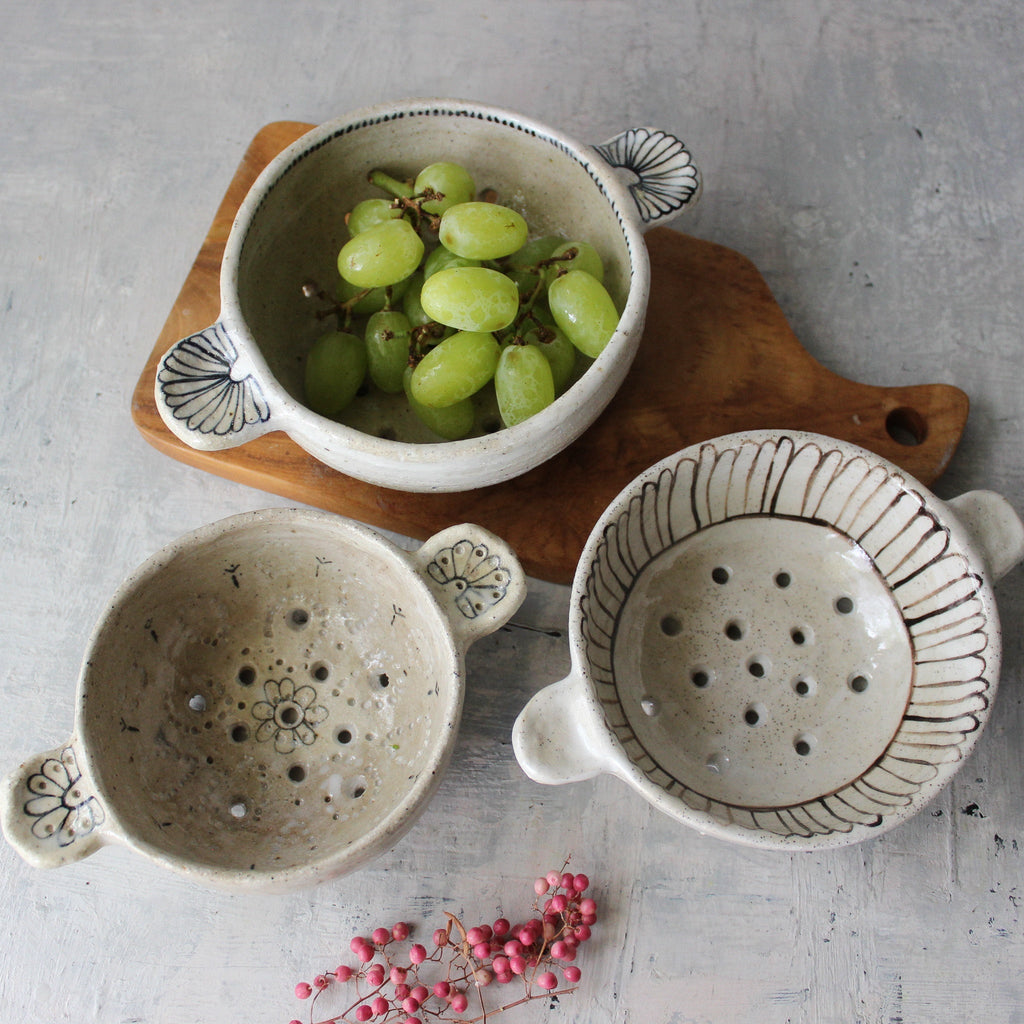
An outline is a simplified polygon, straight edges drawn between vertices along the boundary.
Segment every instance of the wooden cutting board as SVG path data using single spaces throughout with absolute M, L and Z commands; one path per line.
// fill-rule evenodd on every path
M 238 482 L 420 540 L 452 524 L 469 520 L 492 530 L 513 546 L 530 576 L 560 583 L 570 583 L 586 539 L 605 507 L 626 484 L 653 463 L 690 444 L 739 429 L 776 428 L 814 431 L 856 443 L 894 462 L 928 486 L 944 471 L 961 437 L 968 414 L 968 396 L 953 386 L 938 384 L 888 388 L 851 382 L 822 367 L 802 348 L 756 267 L 736 251 L 664 228 L 653 228 L 646 236 L 653 270 L 646 329 L 634 365 L 619 393 L 593 426 L 574 444 L 547 463 L 512 481 L 475 491 L 450 494 L 404 493 L 367 484 L 329 469 L 278 432 L 218 453 L 194 451 L 175 438 L 162 423 L 154 398 L 155 371 L 161 356 L 177 340 L 213 324 L 219 313 L 219 267 L 233 218 L 249 187 L 269 160 L 312 126 L 303 123 L 275 122 L 261 129 L 248 147 L 138 382 L 131 407 L 134 423 L 148 442 L 175 459 Z

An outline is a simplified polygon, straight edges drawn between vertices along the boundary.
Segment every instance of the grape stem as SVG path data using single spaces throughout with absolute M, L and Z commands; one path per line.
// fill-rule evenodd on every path
M 368 174 L 368 182 L 399 198 L 411 198 L 414 194 L 412 186 L 407 182 L 400 181 L 381 169 L 374 169 Z

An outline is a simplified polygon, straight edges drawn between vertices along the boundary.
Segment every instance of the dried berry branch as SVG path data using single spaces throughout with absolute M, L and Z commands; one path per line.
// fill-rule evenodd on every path
M 370 937 L 355 936 L 349 944 L 357 964 L 343 965 L 296 986 L 295 993 L 300 1000 L 310 1000 L 310 1024 L 314 1024 L 314 1008 L 325 992 L 342 984 L 351 985 L 354 996 L 344 1010 L 316 1024 L 423 1024 L 428 1018 L 446 1024 L 484 1024 L 492 1017 L 535 999 L 566 995 L 574 991 L 582 973 L 574 963 L 580 945 L 589 939 L 598 915 L 596 901 L 585 894 L 590 884 L 586 875 L 565 871 L 553 871 L 534 882 L 536 898 L 531 919 L 513 926 L 505 917 L 467 929 L 456 916 L 446 912 L 447 925 L 432 932 L 432 949 L 413 941 L 399 956 L 399 945 L 410 939 L 411 929 L 406 922 L 375 929 Z M 488 1007 L 491 984 L 522 986 L 522 994 L 513 1000 Z M 470 1011 L 470 997 L 475 991 L 477 1007 Z M 559 974 L 568 987 L 559 988 Z

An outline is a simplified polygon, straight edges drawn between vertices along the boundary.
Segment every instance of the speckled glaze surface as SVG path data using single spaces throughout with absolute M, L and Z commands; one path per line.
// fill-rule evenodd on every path
M 367 108 L 314 129 L 269 163 L 242 204 L 227 244 L 221 270 L 221 314 L 216 324 L 175 344 L 161 360 L 154 392 L 161 417 L 178 439 L 201 451 L 229 448 L 278 429 L 327 466 L 371 483 L 407 491 L 454 491 L 478 488 L 517 476 L 562 450 L 584 431 L 611 399 L 631 365 L 643 329 L 649 286 L 649 264 L 642 231 L 681 213 L 698 195 L 700 179 L 683 142 L 655 128 L 633 128 L 597 147 L 585 146 L 546 126 L 504 110 L 452 100 L 427 99 Z M 302 358 L 324 327 L 302 290 L 309 281 L 333 292 L 337 253 L 348 236 L 343 217 L 356 201 L 374 194 L 365 177 L 376 166 L 403 176 L 441 158 L 465 164 L 480 189 L 493 188 L 502 201 L 522 211 L 533 232 L 588 240 L 604 258 L 606 285 L 623 315 L 616 333 L 593 364 L 580 358 L 577 382 L 544 411 L 514 428 L 498 429 L 497 410 L 480 401 L 475 432 L 464 440 L 445 443 L 421 426 L 402 398 L 369 389 L 351 404 L 339 423 L 312 413 L 302 403 Z
M 574 584 L 570 629 L 574 669 L 567 678 L 540 691 L 520 714 L 513 731 L 516 754 L 527 775 L 548 785 L 576 781 L 604 771 L 620 776 L 660 809 L 704 833 L 764 847 L 810 848 L 851 843 L 876 835 L 912 815 L 952 777 L 975 744 L 988 716 L 998 683 L 1001 639 L 991 583 L 1024 557 L 1024 526 L 1006 501 L 991 492 L 971 492 L 945 504 L 893 465 L 857 447 L 813 434 L 754 432 L 718 438 L 671 456 L 642 475 L 611 504 L 591 535 Z
M 230 888 L 284 892 L 354 870 L 398 841 L 431 797 L 444 772 L 459 725 L 464 693 L 464 652 L 471 642 L 504 624 L 525 596 L 525 580 L 513 553 L 498 538 L 472 525 L 453 526 L 410 553 L 356 522 L 313 510 L 273 509 L 232 517 L 189 534 L 146 562 L 120 587 L 94 632 L 80 679 L 75 734 L 68 742 L 25 763 L 6 779 L 2 822 L 8 838 L 31 863 L 48 868 L 80 858 L 110 840 L 128 845 L 201 883 Z

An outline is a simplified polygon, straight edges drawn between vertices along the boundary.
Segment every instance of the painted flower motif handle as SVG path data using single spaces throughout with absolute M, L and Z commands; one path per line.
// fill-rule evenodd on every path
M 496 630 L 508 621 L 524 600 L 527 588 L 526 577 L 513 550 L 501 539 L 481 527 L 470 524 L 461 524 L 447 529 L 433 536 L 418 550 L 410 554 L 413 564 L 423 576 L 438 602 L 449 617 L 456 636 L 466 648 L 475 640 Z
M 62 746 L 33 757 L 5 778 L 0 823 L 9 842 L 30 865 L 42 868 L 57 867 L 80 859 L 93 852 L 108 839 L 111 826 L 105 811 L 88 778 L 83 774 L 75 741 L 71 740 Z
M 253 369 L 241 357 L 229 329 L 222 320 L 177 342 L 163 357 L 157 369 L 155 387 L 156 405 L 164 422 L 174 435 L 194 449 L 210 451 L 235 447 L 279 427 L 273 422 L 271 404 Z
M 655 225 L 667 223 L 696 201 L 700 191 L 700 177 L 687 146 L 677 137 L 659 129 L 642 127 L 627 130 L 594 148 L 612 167 L 619 169 L 637 208 L 643 230 Z

